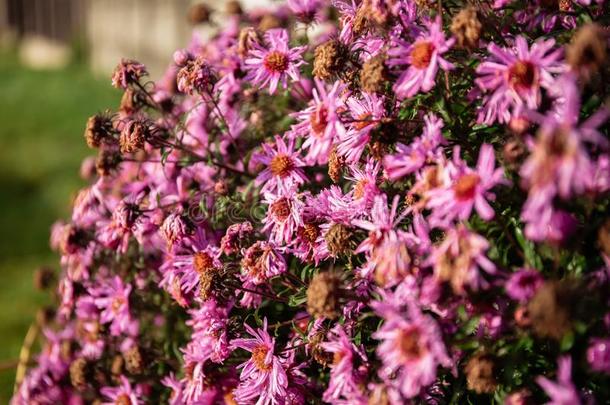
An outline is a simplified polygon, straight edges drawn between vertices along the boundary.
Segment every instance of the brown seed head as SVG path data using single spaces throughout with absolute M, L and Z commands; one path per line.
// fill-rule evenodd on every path
M 69 369 L 70 379 L 72 386 L 78 390 L 83 390 L 86 388 L 88 379 L 88 366 L 87 361 L 81 357 L 74 360 L 70 365 Z
M 472 49 L 477 47 L 481 33 L 482 25 L 478 17 L 478 13 L 474 7 L 468 6 L 460 11 L 457 15 L 454 16 L 451 26 L 451 31 L 456 38 L 458 46 L 465 48 Z
M 143 373 L 144 365 L 141 353 L 137 346 L 133 346 L 133 347 L 126 351 L 123 355 L 125 361 L 125 365 L 128 372 L 135 375 Z
M 56 281 L 56 274 L 52 267 L 42 266 L 35 271 L 34 276 L 34 284 L 35 288 L 39 290 L 44 291 L 48 289 L 54 285 Z
M 325 240 L 327 244 L 329 252 L 334 256 L 345 254 L 350 252 L 353 246 L 351 238 L 352 234 L 351 230 L 346 226 L 339 223 L 335 223 L 330 227 L 325 236 Z
M 388 73 L 385 64 L 386 56 L 385 54 L 381 54 L 367 60 L 364 64 L 360 73 L 360 83 L 363 90 L 370 93 L 380 92 L 384 89 L 384 85 L 387 80 Z
M 534 333 L 540 337 L 548 337 L 559 340 L 572 329 L 572 307 L 575 303 L 574 302 L 575 285 L 567 280 L 563 281 L 550 281 L 546 282 L 538 290 L 534 296 L 528 304 L 527 308 Z
M 497 382 L 495 377 L 496 371 L 496 359 L 491 354 L 483 353 L 478 353 L 470 358 L 465 367 L 466 376 L 468 389 L 474 391 L 479 394 L 486 394 L 493 393 L 497 387 Z
M 324 80 L 329 80 L 347 67 L 347 47 L 338 40 L 332 39 L 316 47 L 314 54 L 313 75 L 318 78 Z
M 121 153 L 133 153 L 143 148 L 146 140 L 150 138 L 150 130 L 147 124 L 138 120 L 130 120 L 125 126 L 121 132 L 120 137 L 120 147 Z
M 582 26 L 574 35 L 571 42 L 566 49 L 566 59 L 568 63 L 575 71 L 580 72 L 581 76 L 587 80 L 593 74 L 597 73 L 606 63 L 607 59 L 608 47 L 607 40 L 608 36 L 602 27 L 595 23 L 589 23 Z
M 91 148 L 99 148 L 104 142 L 111 143 L 113 140 L 112 136 L 113 130 L 112 120 L 108 114 L 100 114 L 89 117 L 84 134 L 87 144 Z
M 345 165 L 345 159 L 337 153 L 336 148 L 337 147 L 333 147 L 329 156 L 328 171 L 329 176 L 333 182 L 338 183 L 341 178 L 342 173 Z
M 212 11 L 206 4 L 202 3 L 198 3 L 190 7 L 188 14 L 188 19 L 191 24 L 196 25 L 205 23 L 209 22 Z
M 337 274 L 330 272 L 322 272 L 315 275 L 312 279 L 307 290 L 307 310 L 312 316 L 319 317 L 324 317 L 330 319 L 334 319 L 338 316 L 339 310 L 339 300 L 341 292 L 341 281 Z

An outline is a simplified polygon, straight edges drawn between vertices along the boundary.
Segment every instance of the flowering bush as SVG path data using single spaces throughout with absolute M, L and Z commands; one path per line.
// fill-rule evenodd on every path
M 118 111 L 95 115 L 88 120 L 85 135 L 88 145 L 99 150 L 97 159 L 86 159 L 82 172 L 92 182 L 75 199 L 71 220 L 54 225 L 50 244 L 62 254 L 55 312 L 39 319 L 45 338 L 42 350 L 12 399 L 14 404 L 86 403 L 265 404 L 540 403 L 550 398 L 553 404 L 607 403 L 610 399 L 610 222 L 609 218 L 610 160 L 605 99 L 610 93 L 607 59 L 609 9 L 604 1 L 477 1 L 476 8 L 457 1 L 309 0 L 290 0 L 274 9 L 245 13 L 233 2 L 223 29 L 208 42 L 195 35 L 186 49 L 177 51 L 166 75 L 159 82 L 146 81 L 146 66 L 124 59 L 115 70 L 111 84 L 125 91 Z M 192 15 L 209 18 L 204 9 Z

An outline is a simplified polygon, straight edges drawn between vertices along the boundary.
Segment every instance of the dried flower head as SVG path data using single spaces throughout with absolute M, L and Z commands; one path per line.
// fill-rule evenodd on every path
M 262 44 L 262 37 L 256 29 L 252 27 L 246 27 L 241 29 L 238 39 L 237 52 L 240 57 L 245 58 L 250 50 L 254 48 L 253 44 Z
M 602 27 L 595 23 L 588 23 L 579 28 L 573 37 L 571 42 L 566 48 L 566 59 L 568 63 L 575 71 L 580 72 L 585 79 L 596 73 L 606 64 L 608 49 L 608 36 Z
M 130 120 L 124 126 L 120 134 L 120 151 L 123 153 L 132 153 L 144 148 L 146 141 L 150 138 L 151 134 L 150 128 L 148 124 L 140 120 Z
M 388 77 L 388 72 L 385 64 L 386 56 L 385 54 L 379 54 L 372 58 L 371 58 L 364 63 L 360 72 L 360 83 L 363 90 L 370 93 L 381 92 L 383 89 Z
M 610 258 L 610 219 L 607 219 L 599 229 L 598 232 L 598 242 L 599 246 L 604 253 Z
M 198 93 L 202 95 L 208 95 L 211 91 L 218 79 L 209 64 L 203 57 L 197 57 L 197 58 L 189 60 L 186 63 L 178 72 L 177 77 L 177 86 L 179 91 L 188 94 L 193 94 Z
M 102 148 L 99 152 L 96 161 L 96 167 L 97 171 L 100 176 L 108 176 L 112 174 L 119 166 L 121 162 L 121 156 L 118 150 L 111 148 Z
M 324 317 L 330 319 L 335 319 L 339 313 L 339 300 L 341 293 L 341 280 L 339 276 L 332 272 L 319 272 L 312 279 L 307 290 L 307 310 L 312 316 L 319 317 Z
M 129 85 L 138 83 L 141 78 L 149 74 L 144 65 L 134 60 L 122 59 L 115 69 L 112 78 L 112 85 L 117 88 L 127 89 Z
M 451 25 L 451 31 L 456 38 L 458 46 L 465 48 L 472 49 L 477 47 L 481 33 L 482 25 L 478 17 L 477 11 L 472 5 L 460 10 L 460 12 L 454 16 Z
M 327 244 L 329 252 L 334 256 L 346 254 L 352 251 L 354 247 L 354 244 L 352 238 L 352 230 L 348 227 L 340 223 L 335 223 L 330 227 L 325 235 L 325 240 Z
M 529 303 L 527 308 L 534 332 L 541 337 L 548 337 L 559 340 L 572 329 L 572 311 L 575 299 L 575 286 L 568 281 L 547 281 L 538 290 Z
M 126 370 L 131 374 L 136 375 L 141 374 L 144 370 L 144 363 L 139 347 L 134 345 L 125 352 L 123 354 L 124 362 Z
M 494 392 L 497 386 L 497 381 L 495 376 L 497 371 L 496 360 L 494 356 L 488 353 L 479 352 L 469 359 L 465 366 L 466 377 L 468 389 L 472 390 L 479 394 L 489 394 Z
M 348 67 L 348 49 L 342 42 L 336 39 L 332 39 L 316 47 L 314 54 L 313 75 L 318 78 L 324 80 L 329 80 L 344 70 Z
M 205 3 L 198 3 L 191 6 L 188 13 L 188 19 L 190 23 L 194 25 L 201 24 L 209 22 L 212 11 Z
M 345 158 L 337 153 L 336 147 L 333 147 L 329 155 L 328 168 L 328 172 L 329 176 L 333 182 L 338 183 L 340 180 L 342 175 L 343 169 L 345 166 Z
M 112 119 L 109 113 L 105 113 L 103 114 L 97 114 L 89 118 L 87 122 L 84 134 L 87 144 L 91 148 L 98 148 L 104 143 L 110 143 L 114 141 L 113 134 L 114 133 Z

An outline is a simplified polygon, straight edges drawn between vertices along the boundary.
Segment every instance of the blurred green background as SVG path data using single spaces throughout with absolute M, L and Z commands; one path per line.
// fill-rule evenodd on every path
M 27 329 L 34 319 L 37 309 L 49 301 L 46 294 L 35 290 L 32 281 L 34 271 L 41 265 L 49 265 L 58 270 L 58 257 L 50 250 L 48 242 L 50 225 L 58 218 L 65 218 L 69 215 L 71 199 L 85 182 L 78 177 L 81 160 L 93 152 L 88 149 L 82 136 L 87 117 L 107 108 L 115 108 L 121 96 L 110 85 L 110 79 L 94 78 L 83 62 L 76 62 L 61 70 L 49 71 L 36 71 L 21 66 L 13 52 L 0 52 L 0 276 L 0 343 L 0 403 L 7 403 L 12 393 L 15 370 L 12 362 L 17 359 Z

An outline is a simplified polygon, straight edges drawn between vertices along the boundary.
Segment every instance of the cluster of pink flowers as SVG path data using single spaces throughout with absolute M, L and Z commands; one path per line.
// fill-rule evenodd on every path
M 97 159 L 85 161 L 82 172 L 90 183 L 75 199 L 71 219 L 54 225 L 50 244 L 62 254 L 55 312 L 39 319 L 44 335 L 42 349 L 15 393 L 12 404 L 158 403 L 183 404 L 307 404 L 503 403 L 602 404 L 610 400 L 610 165 L 606 98 L 610 95 L 607 28 L 610 12 L 604 1 L 481 1 L 476 8 L 452 1 L 378 0 L 288 0 L 286 4 L 245 12 L 232 2 L 223 27 L 210 39 L 195 34 L 187 48 L 177 51 L 163 79 L 146 83 L 146 67 L 128 59 L 118 65 L 111 82 L 124 92 L 118 111 L 90 117 L 84 135 L 89 146 L 98 149 Z

